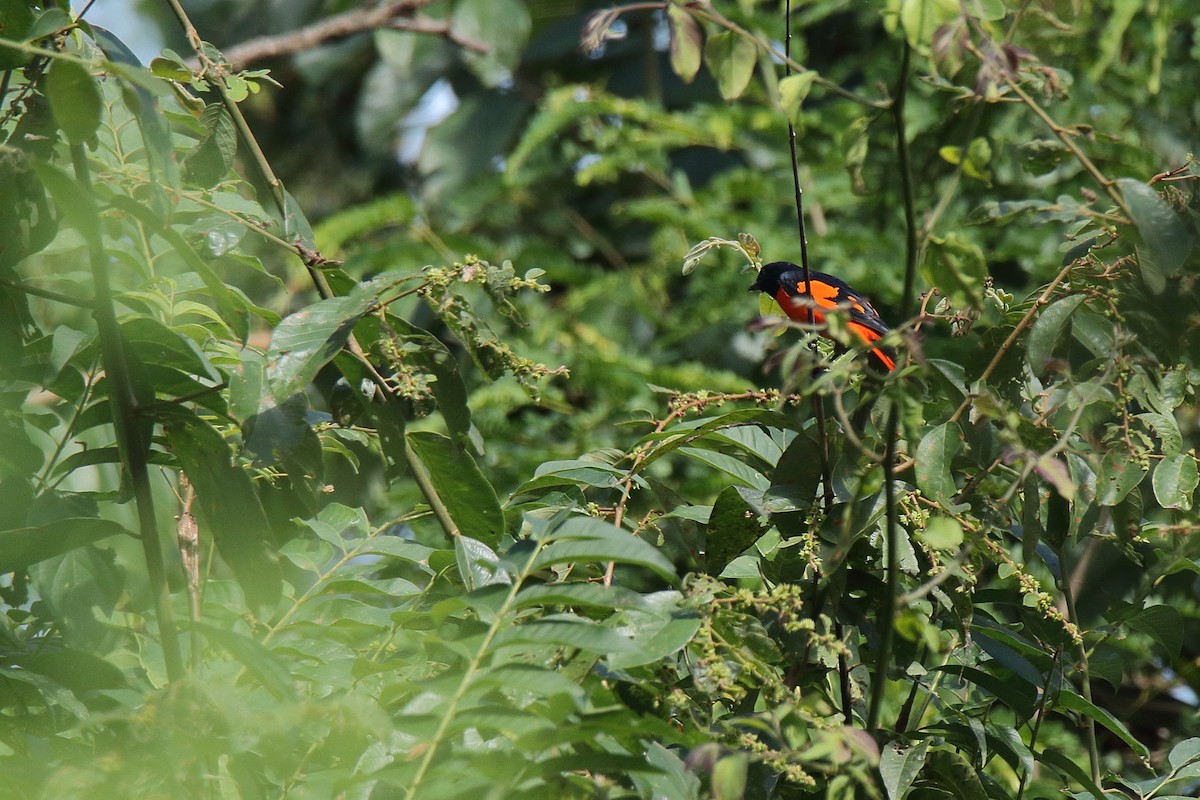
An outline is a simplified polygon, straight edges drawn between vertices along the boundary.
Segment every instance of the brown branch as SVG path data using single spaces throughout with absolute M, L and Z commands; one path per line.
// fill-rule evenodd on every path
M 287 33 L 258 37 L 230 47 L 223 53 L 234 70 L 245 68 L 249 64 L 311 50 L 325 43 L 342 39 L 357 33 L 378 29 L 388 29 L 440 35 L 462 48 L 477 53 L 489 53 L 488 45 L 455 32 L 448 20 L 439 20 L 415 14 L 417 9 L 429 4 L 433 0 L 393 0 L 381 4 L 357 8 Z

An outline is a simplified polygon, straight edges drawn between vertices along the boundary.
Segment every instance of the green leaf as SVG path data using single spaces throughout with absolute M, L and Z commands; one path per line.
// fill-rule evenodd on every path
M 694 447 L 680 447 L 678 452 L 720 471 L 737 481 L 741 485 L 761 491 L 765 491 L 770 488 L 770 482 L 762 473 L 734 457 L 720 452 Z
M 879 769 L 889 800 L 902 800 L 908 793 L 914 781 L 924 764 L 928 753 L 930 742 L 926 739 L 913 746 L 909 747 L 898 741 L 889 742 L 880 753 Z
M 1186 765 L 1200 760 L 1200 738 L 1192 737 L 1181 741 L 1172 748 L 1168 755 L 1168 762 L 1176 771 Z
M 61 519 L 41 525 L 0 531 L 0 574 L 21 571 L 33 564 L 62 554 L 91 543 L 119 534 L 134 535 L 119 523 L 104 519 L 81 517 Z
M 128 46 L 106 29 L 92 26 L 92 35 L 109 60 L 109 66 L 129 83 L 123 90 L 122 94 L 125 105 L 135 116 L 146 148 L 145 154 L 155 181 L 154 191 L 155 207 L 161 215 L 166 213 L 168 203 L 157 182 L 176 188 L 179 184 L 179 166 L 174 152 L 171 131 L 167 120 L 154 95 L 171 94 L 167 83 L 154 77 L 141 66 L 141 62 Z
M 22 41 L 27 38 L 34 19 L 33 5 L 25 0 L 0 0 L 0 37 L 12 41 Z M 29 61 L 30 56 L 20 51 L 0 46 L 0 71 L 5 71 L 21 67 Z
M 949 501 L 956 493 L 957 489 L 952 470 L 953 459 L 962 447 L 962 435 L 957 423 L 947 422 L 932 428 L 922 437 L 914 457 L 916 483 L 926 497 L 941 502 Z
M 767 528 L 760 523 L 758 514 L 742 497 L 735 487 L 729 486 L 722 491 L 715 502 L 706 527 L 705 540 L 705 569 L 711 575 L 719 575 L 730 561 L 754 544 Z
M 992 157 L 991 145 L 985 137 L 978 137 L 971 142 L 964 157 L 963 149 L 958 146 L 944 146 L 938 150 L 940 156 L 947 162 L 956 166 L 961 164 L 963 173 L 968 177 L 981 181 L 989 185 L 991 184 L 991 172 L 986 168 Z
M 1128 456 L 1125 452 L 1113 449 L 1107 452 L 1102 460 L 1097 476 L 1096 502 L 1103 506 L 1114 506 L 1121 502 L 1130 491 L 1141 483 L 1147 472 L 1146 468 Z
M 962 546 L 963 540 L 963 526 L 955 519 L 944 516 L 934 516 L 929 521 L 924 530 L 918 534 L 918 538 L 930 548 L 941 550 L 954 550 Z
M 953 19 L 959 12 L 957 4 L 943 0 L 904 0 L 899 5 L 899 19 L 901 26 L 910 45 L 915 51 L 924 54 L 928 53 L 930 42 L 936 30 Z
M 51 197 L 62 216 L 84 239 L 90 246 L 98 250 L 101 246 L 100 221 L 98 210 L 91 194 L 78 181 L 56 166 L 47 163 L 35 162 L 33 167 L 39 179 Z
M 711 779 L 712 792 L 714 800 L 741 800 L 745 795 L 747 784 L 749 765 L 749 758 L 746 752 L 734 752 L 719 758 L 713 768 Z
M 500 559 L 494 551 L 483 542 L 465 535 L 459 535 L 454 538 L 455 555 L 460 575 L 467 590 L 472 591 L 485 586 L 511 583 L 509 575 L 499 568 Z
M 538 553 L 532 569 L 537 570 L 558 564 L 575 563 L 602 563 L 613 562 L 645 567 L 653 571 L 665 580 L 673 584 L 678 580 L 674 567 L 656 548 L 629 532 L 596 518 L 572 517 L 553 530 L 547 538 L 551 543 Z
M 519 0 L 459 0 L 455 5 L 451 22 L 451 30 L 455 35 L 484 45 L 488 52 L 483 54 L 466 51 L 462 57 L 486 87 L 496 87 L 508 79 L 519 64 L 532 27 L 529 7 Z
M 1146 412 L 1137 414 L 1135 418 L 1147 424 L 1154 432 L 1160 441 L 1162 454 L 1169 457 L 1178 456 L 1183 448 L 1183 439 L 1177 422 L 1173 415 L 1169 413 Z
M 279 565 L 271 554 L 269 522 L 247 472 L 234 465 L 232 452 L 226 439 L 212 426 L 181 406 L 172 406 L 162 414 L 167 443 L 175 454 L 195 490 L 197 515 L 202 525 L 202 534 L 211 533 L 222 558 L 235 574 L 250 604 L 259 607 L 272 607 L 280 597 L 282 576 Z
M 150 69 L 153 74 L 161 78 L 178 82 L 189 83 L 193 77 L 193 71 L 182 63 L 171 58 L 157 57 L 151 60 Z
M 1047 764 L 1066 777 L 1077 782 L 1090 792 L 1094 800 L 1105 800 L 1110 796 L 1093 782 L 1089 774 L 1074 759 L 1054 749 L 1047 749 L 1034 754 L 1037 761 Z
M 378 303 L 382 294 L 404 279 L 393 276 L 380 278 L 357 285 L 348 295 L 321 300 L 285 318 L 273 332 L 268 354 L 271 364 L 269 369 L 271 389 L 276 399 L 283 400 L 301 391 L 311 383 L 321 368 L 335 357 L 344 346 L 358 321 Z
M 743 37 L 727 31 L 723 31 L 709 37 L 704 50 L 705 61 L 709 71 L 716 80 L 721 96 L 727 101 L 734 101 L 744 92 L 752 76 L 757 60 L 757 49 L 754 43 Z
M 1055 696 L 1053 705 L 1054 709 L 1066 709 L 1086 716 L 1098 722 L 1123 741 L 1143 760 L 1148 759 L 1150 754 L 1149 749 L 1134 737 L 1124 725 L 1108 711 L 1097 706 L 1087 700 L 1081 695 L 1069 690 L 1061 690 Z
M 45 89 L 55 121 L 72 143 L 79 144 L 91 138 L 99 125 L 102 106 L 100 92 L 96 81 L 87 68 L 73 61 L 55 60 L 47 73 Z
M 802 104 L 807 97 L 819 73 L 812 70 L 805 71 L 785 77 L 779 83 L 778 88 L 781 106 L 787 118 L 797 127 L 800 123 L 800 112 Z
M 233 166 L 237 148 L 237 134 L 233 120 L 223 103 L 215 102 L 205 106 L 200 118 L 203 134 L 195 146 L 188 152 L 183 164 L 184 177 L 190 182 L 204 188 L 210 188 L 226 177 Z
M 673 3 L 668 6 L 667 17 L 670 34 L 670 62 L 673 70 L 684 83 L 692 83 L 700 67 L 703 42 L 703 33 L 696 19 L 682 7 Z
M 555 615 L 536 622 L 521 624 L 502 632 L 496 639 L 497 648 L 519 644 L 543 644 L 576 648 L 598 654 L 619 653 L 631 650 L 635 644 L 629 636 L 586 619 L 570 615 Z
M 611 669 L 624 670 L 656 663 L 679 652 L 691 642 L 701 627 L 701 617 L 693 610 L 680 607 L 680 594 L 673 592 L 660 592 L 648 597 L 646 606 L 658 605 L 650 610 L 634 609 L 620 612 L 609 622 L 626 631 L 633 637 L 636 647 L 631 651 L 606 655 L 606 662 Z M 665 596 L 669 596 L 672 602 L 668 604 L 660 601 Z
M 1027 355 L 1030 366 L 1039 375 L 1043 372 L 1060 340 L 1071 315 L 1086 299 L 1084 295 L 1072 295 L 1056 301 L 1045 307 L 1037 316 L 1029 332 L 1027 340 Z
M 1171 664 L 1179 657 L 1184 637 L 1184 625 L 1182 615 L 1175 607 L 1167 605 L 1156 605 L 1144 608 L 1123 622 L 1129 627 L 1146 634 L 1163 648 Z
M 1130 211 L 1134 223 L 1146 247 L 1139 249 L 1138 263 L 1147 286 L 1157 294 L 1165 287 L 1164 277 L 1176 273 L 1189 257 L 1196 243 L 1180 217 L 1155 190 L 1138 180 L 1125 178 L 1116 180 Z
M 1163 457 L 1154 468 L 1152 483 L 1155 496 L 1161 506 L 1186 511 L 1192 509 L 1194 493 L 1200 482 L 1194 451 Z
M 432 390 L 448 431 L 453 437 L 463 442 L 467 441 L 471 432 L 471 413 L 468 403 L 468 392 L 456 358 L 444 344 L 432 334 L 402 319 L 389 315 L 388 322 L 404 339 L 417 345 L 419 349 L 410 355 L 414 364 L 428 371 L 434 378 Z
M 647 605 L 641 595 L 631 590 L 618 586 L 605 586 L 593 583 L 556 583 L 527 585 L 522 588 L 513 602 L 513 608 L 532 607 L 542 607 L 560 605 L 571 607 L 588 607 L 612 609 L 623 608 L 641 608 Z
M 276 698 L 295 698 L 292 674 L 287 663 L 259 642 L 247 636 L 199 621 L 193 623 L 209 641 L 221 647 L 246 668 L 247 672 L 257 680 Z
M 932 784 L 952 798 L 960 798 L 964 800 L 981 800 L 988 796 L 979 775 L 968 760 L 961 753 L 939 749 L 929 753 L 924 770 L 920 774 L 918 783 L 923 787 Z
M 112 205 L 134 217 L 167 242 L 173 249 L 175 254 L 200 276 L 208 292 L 208 296 L 220 312 L 222 319 L 240 339 L 244 339 L 249 333 L 247 314 L 249 305 L 244 295 L 228 285 L 217 275 L 209 260 L 201 257 L 177 229 L 173 227 L 153 209 L 128 196 L 118 195 L 110 199 Z
M 929 237 L 929 246 L 921 269 L 927 281 L 950 298 L 951 303 L 957 306 L 969 306 L 977 308 L 981 306 L 983 285 L 988 273 L 986 258 L 978 245 L 961 235 L 953 232 L 943 237 L 933 236 Z
M 1095 357 L 1106 360 L 1113 358 L 1116 352 L 1114 337 L 1114 330 L 1111 318 L 1086 310 L 1082 313 L 1076 314 L 1072 321 L 1072 334 L 1076 340 L 1083 344 Z
M 957 665 L 946 665 L 935 670 L 958 676 L 1000 699 L 1022 718 L 1028 719 L 1034 713 L 1037 696 L 1035 686 L 1023 681 L 1015 681 L 1009 676 L 1001 677 L 976 668 Z
M 430 482 L 460 533 L 493 548 L 497 546 L 504 529 L 504 518 L 494 489 L 480 471 L 474 459 L 462 444 L 436 433 L 423 431 L 406 433 L 406 440 L 423 468 L 427 471 Z

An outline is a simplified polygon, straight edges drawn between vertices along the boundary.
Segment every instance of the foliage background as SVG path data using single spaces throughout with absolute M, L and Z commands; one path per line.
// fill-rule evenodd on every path
M 790 79 L 777 55 L 786 31 L 779 2 L 605 4 L 484 0 L 389 3 L 388 24 L 270 58 L 244 46 L 362 10 L 352 2 L 144 2 L 138 12 L 160 25 L 172 53 L 141 68 L 109 34 L 71 26 L 64 5 L 4 3 L 2 173 L 13 203 L 0 216 L 4 346 L 0 674 L 0 783 L 7 796 L 390 796 L 907 797 L 1189 796 L 1197 790 L 1197 448 L 1196 133 L 1200 17 L 1186 0 L 795 2 Z M 895 323 L 906 365 L 885 380 L 864 378 L 856 357 L 747 324 L 757 313 L 742 252 L 717 246 L 680 271 L 696 243 L 750 232 L 766 260 L 799 260 L 787 121 L 795 124 L 813 266 L 846 278 Z M 812 397 L 829 427 L 826 471 Z

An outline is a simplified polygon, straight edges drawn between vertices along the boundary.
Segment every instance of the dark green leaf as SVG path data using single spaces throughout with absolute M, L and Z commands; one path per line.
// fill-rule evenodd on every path
M 1149 749 L 1135 738 L 1124 725 L 1112 713 L 1095 705 L 1087 700 L 1081 695 L 1069 690 L 1062 690 L 1056 694 L 1053 704 L 1054 709 L 1067 709 L 1091 718 L 1098 722 L 1123 741 L 1142 759 L 1149 759 Z
M 73 144 L 79 144 L 91 138 L 99 125 L 102 106 L 100 92 L 96 81 L 87 68 L 73 61 L 55 60 L 46 77 L 46 91 L 56 122 Z
M 940 749 L 929 752 L 925 766 L 918 779 L 920 786 L 927 786 L 931 784 L 957 800 L 982 800 L 988 796 L 978 774 L 973 766 L 960 753 Z
M 962 435 L 957 423 L 948 422 L 937 426 L 926 432 L 919 444 L 914 458 L 916 481 L 918 486 L 926 497 L 941 502 L 949 501 L 957 491 L 953 470 L 953 459 L 962 446 Z
M 955 306 L 981 307 L 983 284 L 988 275 L 986 258 L 979 246 L 960 234 L 952 232 L 943 237 L 931 236 L 922 270 L 927 280 L 949 298 Z
M 549 537 L 551 543 L 540 551 L 534 563 L 533 569 L 540 569 L 557 564 L 572 563 L 605 563 L 609 561 L 647 567 L 669 582 L 675 583 L 677 579 L 673 565 L 657 549 L 632 534 L 599 519 L 578 516 L 570 518 L 555 529 Z
M 432 432 L 410 432 L 405 437 L 421 465 L 427 471 L 430 482 L 460 533 L 475 539 L 490 547 L 496 547 L 504 527 L 504 519 L 494 489 L 480 471 L 474 459 L 461 443 Z
M 38 526 L 0 531 L 0 574 L 23 570 L 33 564 L 67 552 L 79 547 L 119 534 L 134 535 L 118 523 L 108 520 L 93 518 L 66 518 Z
M 737 556 L 754 544 L 767 528 L 760 522 L 758 513 L 745 501 L 734 487 L 725 487 L 715 502 L 706 528 L 705 541 L 705 569 L 712 575 L 720 575 L 725 566 Z
M 237 135 L 233 120 L 222 102 L 207 104 L 199 119 L 203 129 L 203 134 L 198 142 L 189 152 L 183 163 L 184 175 L 190 182 L 207 189 L 226 177 L 233 165 L 237 147 Z
M 1148 286 L 1154 291 L 1161 291 L 1161 276 L 1174 274 L 1184 263 L 1191 253 L 1195 243 L 1179 215 L 1170 207 L 1154 189 L 1139 180 L 1122 177 L 1117 183 L 1128 205 L 1133 221 L 1148 249 L 1139 250 L 1139 262 Z M 1147 269 L 1159 273 L 1152 278 L 1146 275 Z
M 270 553 L 270 527 L 258 496 L 246 471 L 234 465 L 232 452 L 225 438 L 209 424 L 182 407 L 176 406 L 164 414 L 164 429 L 168 443 L 178 458 L 196 493 L 196 506 L 202 527 L 202 535 L 211 534 L 223 559 L 233 571 L 252 606 L 271 607 L 278 601 L 281 589 L 280 566 Z
M 457 359 L 443 343 L 430 333 L 404 320 L 389 316 L 388 321 L 406 340 L 416 343 L 419 348 L 412 356 L 413 363 L 428 371 L 436 379 L 432 385 L 432 390 L 449 433 L 460 442 L 467 442 L 471 431 L 471 415 L 467 400 L 467 391 Z
M 1034 685 L 997 676 L 976 668 L 956 665 L 947 665 L 936 670 L 962 677 L 965 680 L 983 689 L 1001 700 L 1022 718 L 1028 718 L 1033 714 L 1037 697 Z
M 1096 502 L 1103 506 L 1114 506 L 1121 502 L 1129 492 L 1139 484 L 1146 475 L 1146 469 L 1127 455 L 1125 452 L 1113 449 L 1107 452 L 1102 460 L 1097 477 L 1097 490 Z
M 91 194 L 73 178 L 56 166 L 43 163 L 33 163 L 37 175 L 65 219 L 90 245 L 99 250 L 101 243 L 99 214 Z
M 1177 609 L 1169 605 L 1154 605 L 1142 609 L 1123 622 L 1128 626 L 1149 636 L 1164 649 L 1169 663 L 1173 663 L 1179 657 L 1184 637 L 1184 627 L 1182 615 Z
M 1110 796 L 1093 782 L 1086 770 L 1070 757 L 1054 749 L 1047 749 L 1035 754 L 1036 760 L 1049 765 L 1065 777 L 1078 783 L 1091 793 L 1094 800 L 1105 800 Z
M 0 37 L 12 41 L 21 41 L 27 38 L 34 19 L 32 4 L 24 0 L 1 0 L 0 5 Z M 24 53 L 7 47 L 0 46 L 0 72 L 18 68 L 26 64 L 30 57 Z
M 379 279 L 360 284 L 349 295 L 321 300 L 285 318 L 273 333 L 269 350 L 271 388 L 275 397 L 281 400 L 301 391 L 311 383 L 320 369 L 337 355 L 345 344 L 359 319 L 377 304 L 382 294 L 395 285 L 401 279 Z
M 1052 303 L 1040 312 L 1030 329 L 1027 341 L 1027 356 L 1030 365 L 1036 373 L 1040 374 L 1050 360 L 1071 315 L 1086 298 L 1082 295 L 1071 295 Z
M 277 698 L 293 698 L 295 694 L 292 675 L 286 662 L 256 640 L 241 634 L 199 621 L 193 623 L 209 641 L 221 647 L 246 668 L 249 673 Z

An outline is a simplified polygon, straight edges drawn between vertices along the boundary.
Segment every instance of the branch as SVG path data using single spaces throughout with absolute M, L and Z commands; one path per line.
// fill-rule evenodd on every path
M 440 35 L 464 49 L 483 54 L 489 52 L 489 47 L 483 43 L 455 32 L 448 20 L 439 20 L 414 14 L 416 9 L 429 4 L 433 0 L 391 0 L 380 5 L 361 7 L 286 33 L 255 38 L 230 47 L 223 53 L 233 69 L 241 69 L 252 63 L 311 50 L 327 42 L 343 39 L 356 33 L 383 28 Z

